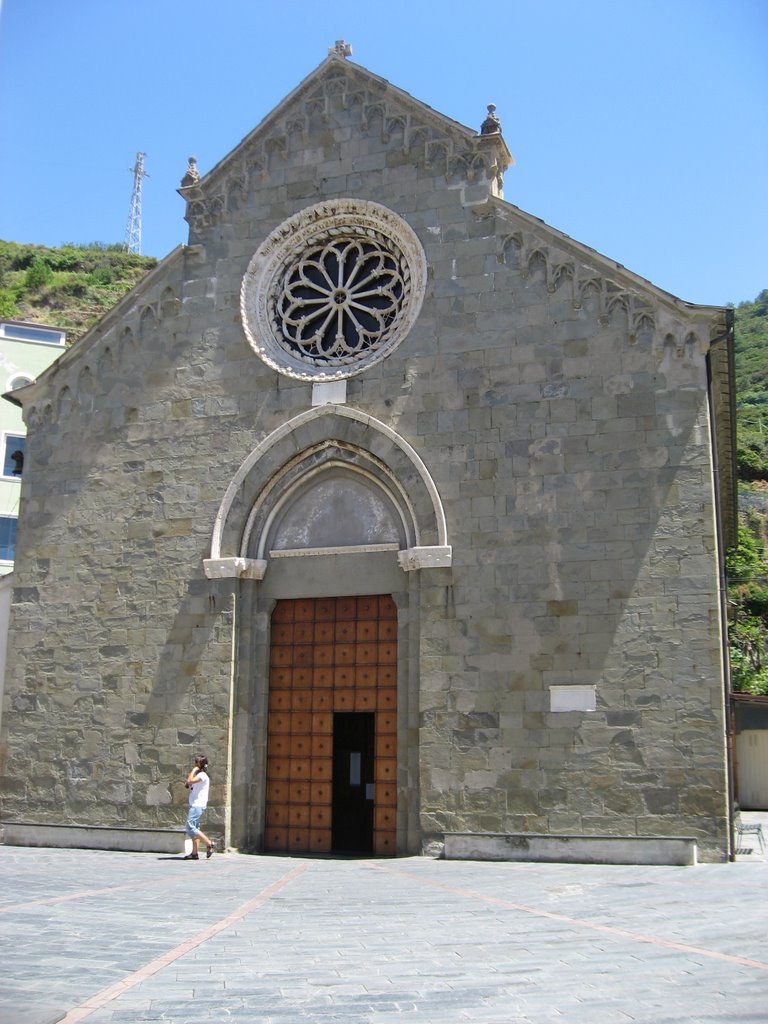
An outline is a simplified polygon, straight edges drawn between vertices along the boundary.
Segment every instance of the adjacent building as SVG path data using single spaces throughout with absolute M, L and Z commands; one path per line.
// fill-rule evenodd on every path
M 13 581 L 11 574 L 13 570 L 26 438 L 26 431 L 20 406 L 14 403 L 0 402 L 0 455 L 2 459 L 2 474 L 0 478 L 0 699 L 2 695 L 6 656 L 7 636 Z M 55 327 L 10 319 L 0 319 L 0 394 L 8 393 L 31 383 L 65 350 L 66 333 Z
M 188 766 L 199 751 L 210 757 L 214 782 L 206 829 L 240 850 L 687 861 L 728 857 L 731 813 L 722 558 L 735 526 L 732 329 L 729 311 L 680 300 L 503 199 L 502 182 L 512 160 L 494 107 L 467 129 L 345 58 L 340 46 L 205 176 L 191 159 L 181 186 L 190 236 L 49 370 L 18 393 L 28 433 L 10 634 L 12 654 L 2 727 L 4 841 L 162 848 L 180 844 Z
M 66 333 L 58 328 L 15 320 L 0 320 L 0 378 L 4 394 L 33 382 L 65 350 Z M 0 576 L 12 571 L 13 567 L 26 431 L 20 407 L 4 401 L 0 406 L 0 436 L 2 463 L 2 474 L 0 478 Z

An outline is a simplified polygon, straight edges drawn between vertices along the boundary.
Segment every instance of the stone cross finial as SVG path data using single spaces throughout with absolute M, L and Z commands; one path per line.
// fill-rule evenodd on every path
M 501 123 L 495 113 L 496 105 L 492 103 L 487 105 L 488 114 L 481 126 L 481 135 L 487 135 L 501 132 Z
M 190 156 L 188 159 L 188 168 L 181 182 L 181 187 L 188 187 L 198 184 L 200 180 L 200 175 L 196 165 L 196 157 Z
M 348 57 L 352 55 L 352 45 L 342 40 L 337 40 L 334 45 L 328 49 L 328 55 L 336 55 L 342 57 Z

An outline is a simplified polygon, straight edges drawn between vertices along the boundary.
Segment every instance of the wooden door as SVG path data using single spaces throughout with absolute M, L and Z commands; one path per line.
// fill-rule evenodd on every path
M 379 855 L 394 855 L 396 848 L 397 686 L 397 623 L 395 603 L 389 595 L 348 598 L 279 600 L 272 614 L 267 765 L 265 850 L 269 851 L 323 853 L 348 852 L 333 846 L 348 843 L 348 831 L 336 817 L 344 813 L 340 787 L 348 785 L 334 770 L 334 731 L 338 750 L 344 744 L 345 714 L 369 714 L 373 762 L 372 803 L 372 853 Z

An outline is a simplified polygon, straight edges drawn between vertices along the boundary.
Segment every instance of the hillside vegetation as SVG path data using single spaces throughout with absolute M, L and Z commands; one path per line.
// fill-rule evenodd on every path
M 733 684 L 737 690 L 768 695 L 768 288 L 753 301 L 742 302 L 735 310 L 736 331 L 737 457 L 740 488 L 739 545 L 727 555 L 728 592 L 730 609 L 730 643 Z M 0 316 L 64 327 L 72 344 L 156 265 L 156 259 L 127 253 L 123 246 L 98 243 L 51 248 L 0 241 Z
M 87 245 L 68 244 L 55 248 L 0 241 L 0 316 L 11 319 L 25 319 L 66 329 L 69 343 L 74 342 L 123 297 L 157 262 L 156 258 L 127 253 L 123 246 L 94 243 Z
M 737 453 L 740 479 L 746 482 L 758 481 L 768 488 L 768 288 L 753 301 L 741 303 L 736 310 L 736 375 L 738 440 Z
M 761 695 L 768 694 L 768 316 L 768 288 L 753 301 L 741 303 L 735 310 L 736 343 L 735 348 L 737 411 L 737 455 L 739 479 L 739 545 L 727 557 L 728 589 L 731 617 L 729 630 L 733 684 L 735 689 Z

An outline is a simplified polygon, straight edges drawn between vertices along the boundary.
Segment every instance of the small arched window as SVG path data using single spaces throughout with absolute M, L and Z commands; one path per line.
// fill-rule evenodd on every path
M 18 375 L 12 379 L 9 384 L 9 390 L 12 391 L 18 388 L 20 388 L 32 383 L 33 379 L 25 375 Z

